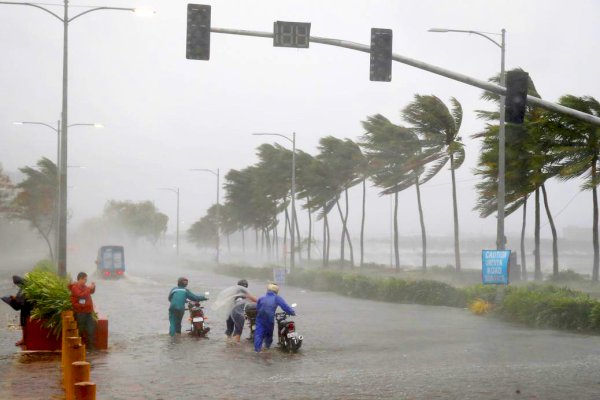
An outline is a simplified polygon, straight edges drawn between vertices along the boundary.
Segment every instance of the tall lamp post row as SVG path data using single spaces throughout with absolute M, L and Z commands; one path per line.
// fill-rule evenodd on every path
M 504 250 L 506 244 L 504 231 L 505 209 L 505 96 L 501 95 L 500 98 L 498 146 L 498 178 L 497 201 L 497 234 L 496 245 L 498 250 Z M 428 32 L 445 33 L 449 32 L 462 33 L 466 33 L 478 35 L 490 41 L 500 48 L 501 52 L 500 79 L 500 86 L 506 87 L 505 64 L 505 52 L 506 48 L 505 37 L 506 30 L 502 29 L 500 34 L 496 33 L 482 32 L 467 30 L 444 29 L 436 28 L 431 28 Z M 501 43 L 499 43 L 487 35 L 501 35 Z
M 291 138 L 283 134 L 273 133 L 252 133 L 252 135 L 261 136 L 278 136 L 283 138 L 287 140 L 292 143 L 292 169 L 291 174 L 292 178 L 291 187 L 291 205 L 292 209 L 291 224 L 291 231 L 290 238 L 291 242 L 290 263 L 290 272 L 294 270 L 295 266 L 295 223 L 296 219 L 295 202 L 295 195 L 296 187 L 295 183 L 296 173 L 296 169 L 295 165 L 296 161 L 296 134 L 294 131 Z
M 138 8 L 108 7 L 103 6 L 99 7 L 93 7 L 74 16 L 69 17 L 69 0 L 64 0 L 62 17 L 50 10 L 38 4 L 14 2 L 0 1 L 0 4 L 27 6 L 33 7 L 41 10 L 49 14 L 60 21 L 63 25 L 63 69 L 62 92 L 62 100 L 61 123 L 59 168 L 60 182 L 59 187 L 60 197 L 60 217 L 58 229 L 58 272 L 60 276 L 66 276 L 67 262 L 66 252 L 67 228 L 67 165 L 68 123 L 68 33 L 69 23 L 82 16 L 95 11 L 106 10 L 126 11 L 135 12 L 141 15 L 149 15 L 154 13 L 154 11 Z
M 216 211 L 216 263 L 219 264 L 220 260 L 220 222 L 221 224 L 220 215 L 220 194 L 219 196 L 220 188 L 220 171 L 217 167 L 216 171 L 208 169 L 190 169 L 190 171 L 205 172 L 211 173 L 216 177 L 217 181 L 216 180 L 217 185 L 216 190 L 216 202 L 217 206 Z

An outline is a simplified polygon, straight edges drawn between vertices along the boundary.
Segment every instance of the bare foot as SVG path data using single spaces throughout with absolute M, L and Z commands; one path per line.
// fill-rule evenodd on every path
M 25 345 L 25 344 L 24 340 L 21 340 L 17 342 L 16 341 L 15 346 L 20 346 Z

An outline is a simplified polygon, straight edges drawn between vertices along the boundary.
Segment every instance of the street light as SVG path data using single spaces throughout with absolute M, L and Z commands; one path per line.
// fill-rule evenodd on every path
M 196 171 L 207 172 L 212 174 L 216 176 L 217 180 L 216 197 L 217 204 L 216 213 L 216 263 L 219 264 L 220 252 L 220 198 L 219 194 L 220 186 L 220 170 L 217 168 L 216 172 L 212 170 L 208 169 L 190 169 L 190 171 Z
M 56 167 L 59 168 L 60 160 L 60 152 L 61 136 L 60 132 L 61 128 L 61 121 L 58 119 L 56 128 L 49 124 L 43 122 L 29 121 L 17 121 L 13 122 L 13 125 L 21 126 L 24 125 L 39 125 L 47 127 L 53 130 L 57 135 L 57 154 Z M 55 235 L 56 241 L 55 248 L 55 252 L 58 258 L 58 249 L 60 248 L 59 237 L 59 223 L 61 220 L 61 207 L 57 206 L 55 216 L 56 220 L 54 225 L 56 231 Z M 99 123 L 79 123 L 70 125 L 67 127 L 82 126 L 91 126 L 95 128 L 103 128 L 104 126 Z M 61 198 L 60 181 L 60 174 L 57 173 L 57 205 L 61 203 L 60 198 Z M 77 167 L 81 169 L 86 167 Z
M 296 133 L 293 131 L 292 138 L 288 137 L 288 136 L 276 133 L 252 133 L 252 135 L 261 136 L 278 136 L 284 138 L 292 143 L 293 148 L 292 151 L 292 174 L 291 197 L 292 214 L 291 229 L 291 233 L 290 237 L 291 241 L 290 266 L 290 272 L 294 271 L 295 265 L 295 224 L 296 220 L 295 199 L 295 187 L 296 167 L 295 169 L 296 153 L 295 151 L 296 147 Z
M 67 260 L 66 248 L 67 234 L 67 163 L 68 121 L 68 31 L 69 23 L 86 14 L 96 11 L 105 10 L 128 11 L 137 13 L 135 8 L 109 7 L 93 7 L 74 16 L 69 18 L 69 0 L 64 0 L 63 13 L 63 17 L 38 4 L 0 1 L 0 4 L 27 6 L 35 7 L 51 15 L 63 23 L 63 71 L 62 94 L 62 107 L 61 116 L 62 122 L 60 140 L 60 155 L 59 159 L 60 163 L 59 172 L 60 212 L 58 243 L 58 272 L 60 276 L 66 276 Z
M 497 234 L 496 245 L 498 250 L 505 250 L 504 222 L 505 216 L 505 123 L 505 95 L 500 95 L 500 113 L 499 126 L 498 145 L 499 149 L 498 174 L 497 209 Z M 437 28 L 428 29 L 429 32 L 445 33 L 449 32 L 466 33 L 478 35 L 490 41 L 500 48 L 501 54 L 500 86 L 505 87 L 505 49 L 506 51 L 505 36 L 506 30 L 502 28 L 501 33 L 482 32 L 467 30 L 443 29 Z M 487 35 L 497 35 L 501 36 L 501 42 L 499 43 Z
M 158 188 L 158 190 L 163 190 L 170 191 L 176 194 L 177 196 L 177 204 L 176 235 L 176 251 L 178 257 L 179 255 L 179 218 L 180 200 L 179 202 L 180 196 L 179 187 L 175 188 L 170 188 L 166 187 L 168 188 Z

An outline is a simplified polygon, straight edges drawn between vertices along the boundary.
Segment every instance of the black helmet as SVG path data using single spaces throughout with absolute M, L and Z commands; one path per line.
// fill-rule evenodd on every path
M 237 282 L 237 285 L 242 286 L 246 288 L 248 288 L 248 281 L 246 279 L 242 279 Z
M 178 287 L 186 287 L 188 284 L 188 279 L 184 277 L 179 277 L 177 283 Z

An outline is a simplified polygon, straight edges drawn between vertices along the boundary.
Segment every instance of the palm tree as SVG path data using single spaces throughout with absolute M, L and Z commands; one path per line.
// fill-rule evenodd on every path
M 43 238 L 47 244 L 51 260 L 55 258 L 50 240 L 50 237 L 53 231 L 56 218 L 57 195 L 57 169 L 55 164 L 50 160 L 44 157 L 37 162 L 37 168 L 28 167 L 20 168 L 20 171 L 25 174 L 26 179 L 16 186 L 20 190 L 13 200 L 13 215 L 17 218 L 22 219 L 29 222 L 32 227 L 36 229 Z
M 336 187 L 337 177 L 331 165 L 327 164 L 315 156 L 312 161 L 302 179 L 298 194 L 298 199 L 306 199 L 306 203 L 303 207 L 314 212 L 319 212 L 317 218 L 323 220 L 322 262 L 324 268 L 328 267 L 329 263 L 330 234 L 328 220 L 328 214 L 336 203 L 338 192 Z
M 335 201 L 332 205 L 337 207 L 342 223 L 341 248 L 341 262 L 343 267 L 345 259 L 345 242 L 347 241 L 349 247 L 351 266 L 354 266 L 354 259 L 352 243 L 347 226 L 349 212 L 348 189 L 360 182 L 357 178 L 357 165 L 361 162 L 362 154 L 358 145 L 349 139 L 340 139 L 330 136 L 320 139 L 318 148 L 320 153 L 315 158 L 327 165 L 330 171 L 329 175 L 332 179 L 330 183 L 336 194 Z M 342 211 L 339 201 L 341 193 L 344 193 L 345 203 L 345 211 Z
M 461 262 L 459 240 L 459 227 L 456 188 L 455 170 L 461 167 L 465 159 L 465 151 L 462 139 L 458 136 L 462 121 L 462 108 L 460 104 L 455 98 L 451 98 L 452 110 L 448 109 L 444 103 L 437 97 L 432 95 L 427 96 L 416 94 L 413 102 L 408 105 L 402 112 L 403 118 L 414 126 L 413 128 L 419 136 L 424 146 L 434 149 L 439 153 L 439 157 L 429 172 L 430 178 L 437 174 L 449 160 L 452 182 L 452 191 L 454 226 L 454 238 L 455 266 L 457 271 L 461 271 Z
M 557 175 L 556 162 L 556 132 L 547 124 L 542 123 L 544 112 L 537 107 L 527 106 L 525 124 L 506 124 L 506 183 L 507 191 L 506 195 L 507 215 L 521 206 L 526 207 L 528 195 L 535 193 L 535 222 L 534 231 L 535 279 L 541 279 L 540 220 L 540 195 L 544 196 L 544 205 L 553 235 L 553 274 L 558 275 L 558 238 L 549 205 L 545 185 L 546 181 Z M 484 139 L 479 165 L 476 174 L 484 176 L 484 181 L 477 185 L 481 199 L 476 207 L 483 217 L 490 215 L 495 211 L 496 204 L 497 150 L 497 141 L 498 125 L 488 124 L 483 132 L 472 136 Z M 524 241 L 526 211 L 524 207 L 523 214 L 523 225 L 521 239 L 521 256 L 523 265 L 525 268 Z M 479 117 L 489 121 L 498 120 L 498 112 L 478 111 Z M 539 97 L 531 78 L 529 82 L 528 95 Z M 482 96 L 483 99 L 499 102 L 499 96 L 485 92 Z M 497 76 L 489 80 L 499 82 L 499 77 Z
M 583 178 L 582 190 L 592 190 L 593 216 L 592 230 L 594 257 L 592 268 L 592 281 L 597 282 L 599 278 L 600 253 L 599 249 L 598 222 L 599 217 L 597 188 L 600 183 L 599 163 L 600 157 L 600 127 L 564 115 L 545 111 L 543 125 L 557 134 L 558 145 L 554 154 L 561 159 L 558 164 L 558 178 L 565 180 L 577 178 Z M 596 116 L 600 116 L 600 103 L 594 98 L 589 96 L 579 97 L 571 95 L 565 95 L 558 101 L 563 105 Z
M 394 124 L 382 115 L 378 114 L 367 118 L 362 124 L 366 132 L 362 137 L 361 145 L 368 159 L 371 167 L 370 176 L 376 186 L 382 188 L 380 195 L 394 194 L 394 214 L 393 218 L 394 232 L 395 267 L 400 270 L 399 248 L 398 243 L 399 239 L 398 226 L 398 193 L 403 190 L 419 182 L 418 176 L 421 175 L 417 171 L 423 167 L 423 161 L 417 161 L 415 149 L 418 142 L 415 134 L 411 129 Z M 426 254 L 426 243 L 423 247 L 423 253 Z M 422 207 L 418 207 L 422 218 Z

